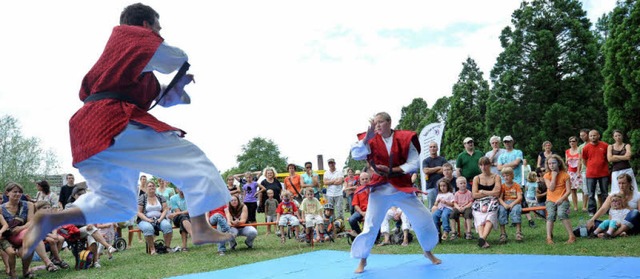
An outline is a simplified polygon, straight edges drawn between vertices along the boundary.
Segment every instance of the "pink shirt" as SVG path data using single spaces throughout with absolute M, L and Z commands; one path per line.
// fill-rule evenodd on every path
M 471 191 L 466 190 L 464 194 L 460 191 L 456 192 L 454 198 L 454 203 L 461 207 L 463 207 L 474 201 Z
M 454 194 L 449 192 L 447 193 L 441 193 L 437 194 L 436 201 L 442 201 L 438 203 L 438 209 L 442 209 L 447 208 L 452 209 L 452 207 L 442 202 L 443 201 L 447 201 L 445 202 L 450 203 L 454 201 Z

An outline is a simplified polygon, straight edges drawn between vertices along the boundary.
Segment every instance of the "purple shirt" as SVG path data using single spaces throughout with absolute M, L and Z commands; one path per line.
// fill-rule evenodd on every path
M 244 184 L 242 188 L 245 194 L 244 201 L 244 203 L 251 202 L 257 202 L 257 197 L 256 199 L 255 195 L 257 191 L 257 182 L 254 182 L 250 183 Z

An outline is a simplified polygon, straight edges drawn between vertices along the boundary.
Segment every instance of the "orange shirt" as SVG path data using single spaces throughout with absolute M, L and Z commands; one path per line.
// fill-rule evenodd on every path
M 555 202 L 557 201 L 565 194 L 566 190 L 566 184 L 570 179 L 569 174 L 565 171 L 561 171 L 563 172 L 559 172 L 556 178 L 556 185 L 554 191 L 547 190 L 547 201 Z M 545 181 L 546 180 L 551 180 L 552 176 L 551 172 L 547 172 L 544 176 Z
M 517 195 L 518 193 L 522 194 L 521 186 L 517 183 L 513 182 L 511 186 L 507 186 L 505 182 L 504 184 L 503 182 L 501 190 L 503 197 L 503 201 L 517 200 Z
M 295 174 L 295 175 L 284 178 L 284 183 L 286 188 L 294 197 L 298 195 L 299 192 L 300 196 L 304 197 L 304 193 L 301 192 L 301 176 L 297 174 Z M 293 184 L 290 183 L 293 182 Z

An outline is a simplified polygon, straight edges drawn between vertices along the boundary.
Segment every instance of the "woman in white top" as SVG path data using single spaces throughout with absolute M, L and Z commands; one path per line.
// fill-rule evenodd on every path
M 632 186 L 632 178 L 628 173 L 623 173 L 616 178 L 620 189 L 620 193 L 623 197 L 623 201 L 626 201 L 628 206 L 631 210 L 623 221 L 621 226 L 613 233 L 613 237 L 624 235 L 632 235 L 640 233 L 640 216 L 639 212 L 640 208 L 640 194 L 637 189 Z M 593 228 L 597 219 L 601 216 L 605 215 L 611 206 L 611 195 L 605 201 L 601 207 L 587 223 L 587 228 Z

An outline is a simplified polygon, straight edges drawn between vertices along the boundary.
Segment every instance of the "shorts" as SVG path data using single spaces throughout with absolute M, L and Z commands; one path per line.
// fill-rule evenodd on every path
M 323 219 L 320 215 L 314 214 L 306 214 L 305 217 L 305 227 L 310 228 L 320 224 L 324 224 L 324 220 Z
M 559 205 L 556 205 L 555 202 L 547 201 L 545 207 L 546 205 L 547 215 L 547 221 L 555 222 L 556 218 L 556 217 L 561 220 L 568 219 L 569 217 L 569 210 L 570 206 L 569 201 L 565 200 L 564 202 Z
M 12 247 L 12 245 L 8 240 L 4 239 L 3 239 L 1 240 L 0 241 L 0 249 L 1 247 L 2 251 L 6 251 L 7 248 Z
M 286 215 L 281 215 L 280 218 L 278 225 L 281 226 L 287 226 L 288 224 L 292 226 L 296 226 L 300 225 L 298 218 L 290 214 L 284 214 Z
M 461 212 L 456 208 L 454 208 L 452 213 L 450 219 L 458 219 L 460 214 L 462 214 L 465 220 L 466 219 L 471 219 L 473 218 L 472 214 L 472 210 L 471 207 L 469 207 L 467 208 Z
M 275 222 L 277 218 L 277 216 L 275 215 L 267 215 L 265 216 L 266 222 Z

